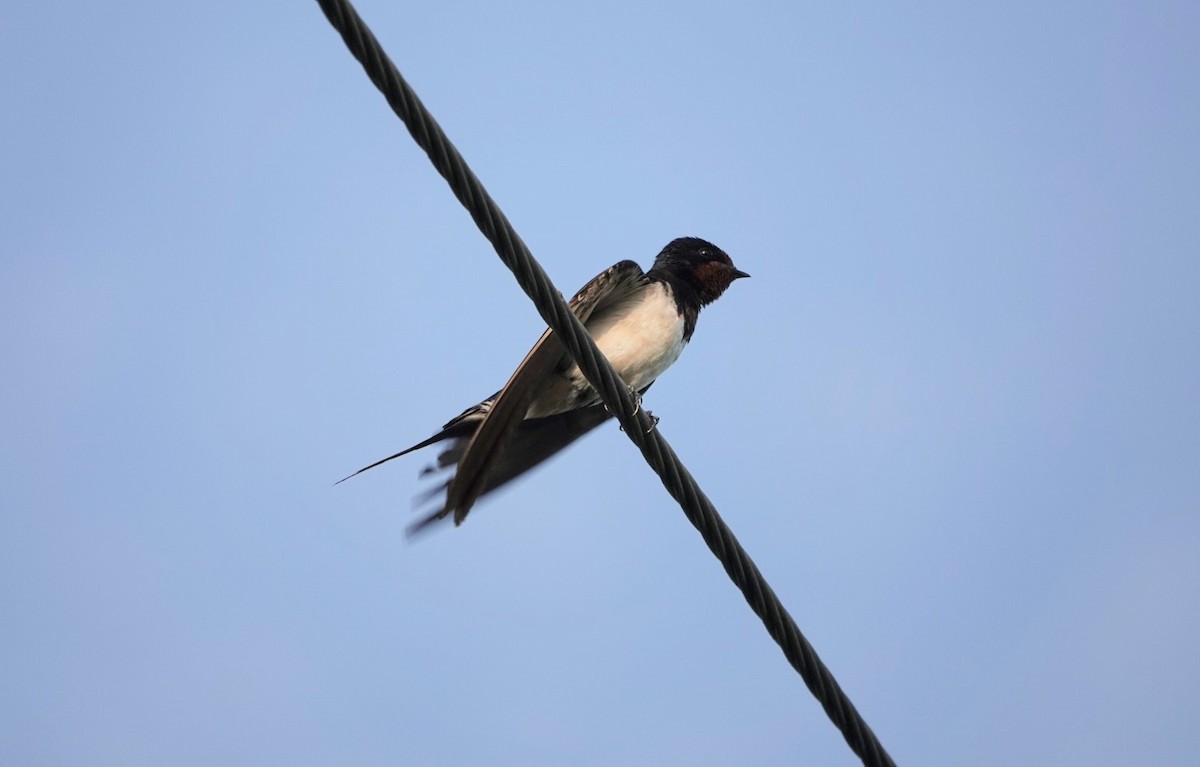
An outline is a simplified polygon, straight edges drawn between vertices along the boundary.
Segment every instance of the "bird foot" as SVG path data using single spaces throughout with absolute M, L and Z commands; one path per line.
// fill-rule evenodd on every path
M 642 394 L 630 387 L 629 392 L 634 402 L 635 406 L 633 413 L 636 416 L 642 409 Z M 660 417 L 655 416 L 648 410 L 646 410 L 647 417 L 651 420 L 651 424 L 646 433 L 653 432 L 660 420 Z M 624 431 L 624 425 L 619 426 L 621 431 Z

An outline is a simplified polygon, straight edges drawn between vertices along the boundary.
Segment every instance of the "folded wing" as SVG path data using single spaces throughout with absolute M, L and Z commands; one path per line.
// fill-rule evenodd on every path
M 488 477 L 495 467 L 515 427 L 524 420 L 530 403 L 544 387 L 547 380 L 560 366 L 566 355 L 565 349 L 552 330 L 547 329 L 497 396 L 471 439 L 465 447 L 456 472 L 447 489 L 446 505 L 441 514 L 454 513 L 455 524 L 461 524 L 475 502 L 488 489 Z M 585 326 L 593 314 L 626 299 L 649 280 L 636 262 L 626 260 L 618 263 L 603 272 L 588 283 L 570 300 L 570 308 Z

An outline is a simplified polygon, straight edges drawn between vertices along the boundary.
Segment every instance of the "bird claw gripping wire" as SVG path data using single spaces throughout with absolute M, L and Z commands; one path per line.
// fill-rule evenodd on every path
M 635 390 L 629 387 L 629 393 L 634 402 L 635 408 L 631 415 L 636 416 L 642 409 L 642 394 Z M 651 425 L 647 428 L 646 433 L 652 433 L 661 419 L 648 410 L 646 410 L 646 415 L 651 421 Z M 624 432 L 624 425 L 619 425 L 620 430 Z M 612 413 L 605 404 L 605 409 Z

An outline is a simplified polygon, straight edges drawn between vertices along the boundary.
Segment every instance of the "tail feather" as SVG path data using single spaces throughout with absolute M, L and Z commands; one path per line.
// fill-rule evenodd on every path
M 334 484 L 339 484 L 351 478 L 394 459 L 408 454 L 415 451 L 432 445 L 444 440 L 466 436 L 473 434 L 478 422 L 458 421 L 451 424 L 435 435 L 406 449 L 370 464 L 343 478 Z
M 559 414 L 520 422 L 513 431 L 503 451 L 499 453 L 483 481 L 478 497 L 482 498 L 539 465 L 612 417 L 602 405 L 595 405 Z M 430 525 L 449 516 L 453 508 L 447 500 L 439 508 L 426 514 L 407 528 L 407 536 L 411 538 L 423 533 Z M 450 487 L 452 480 L 447 480 L 420 494 L 414 502 L 415 506 L 421 507 Z M 443 454 L 461 455 L 468 440 L 464 438 L 455 441 Z M 431 473 L 437 470 L 431 466 L 423 474 Z
M 549 459 L 612 417 L 603 405 L 598 404 L 544 417 L 518 421 L 510 430 L 500 449 L 491 453 L 486 471 L 474 477 L 472 502 L 498 489 Z M 481 419 L 459 417 L 437 434 L 418 444 L 363 468 L 341 481 L 396 458 L 445 440 L 452 440 L 437 457 L 436 462 L 421 471 L 422 477 L 459 464 L 479 427 Z M 446 492 L 443 502 L 406 528 L 407 537 L 412 538 L 423 533 L 433 524 L 448 517 L 455 507 L 451 505 L 449 496 L 456 479 L 459 466 L 451 477 L 434 485 L 414 498 L 414 507 L 421 507 Z M 639 392 L 645 395 L 649 385 Z

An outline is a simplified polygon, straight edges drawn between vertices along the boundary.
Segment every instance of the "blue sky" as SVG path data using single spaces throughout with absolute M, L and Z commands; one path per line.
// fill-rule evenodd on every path
M 0 536 L 0 763 L 28 765 L 856 764 L 854 757 L 633 447 L 612 425 L 478 507 L 465 525 L 410 544 L 402 536 L 427 456 L 412 456 L 333 488 L 346 472 L 426 437 L 451 416 L 499 387 L 542 329 L 535 312 L 313 3 L 186 5 L 133 2 L 114 7 L 72 2 L 13 5 L 0 29 L 0 324 L 3 509 Z M 705 312 L 689 350 L 647 397 L 647 407 L 899 764 L 1190 764 L 1200 743 L 1200 469 L 1200 8 L 1193 3 L 793 4 L 424 5 L 361 2 L 359 10 L 564 293 L 623 257 L 648 265 L 661 245 L 681 234 L 712 239 L 752 275 Z

